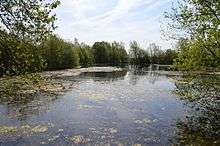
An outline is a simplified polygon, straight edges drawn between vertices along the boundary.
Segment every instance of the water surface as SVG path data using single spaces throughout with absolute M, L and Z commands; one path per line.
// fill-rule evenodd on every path
M 8 132 L 0 132 L 0 145 L 119 145 L 171 145 L 178 142 L 176 138 L 179 130 L 177 126 L 177 121 L 184 120 L 190 109 L 180 97 L 171 92 L 176 88 L 173 78 L 153 72 L 131 71 L 122 71 L 124 72 L 102 73 L 84 73 L 75 77 L 62 78 L 61 80 L 72 84 L 73 88 L 62 95 L 52 97 L 46 97 L 39 95 L 31 101 L 16 103 L 0 103 L 0 124 Z

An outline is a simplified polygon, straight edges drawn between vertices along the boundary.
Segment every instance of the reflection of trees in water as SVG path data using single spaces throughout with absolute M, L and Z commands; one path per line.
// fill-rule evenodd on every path
M 159 74 L 157 72 L 153 71 L 148 71 L 148 77 L 147 75 L 148 79 L 148 81 L 152 84 L 156 84 L 154 83 L 158 80 Z
M 133 66 L 133 67 L 129 69 L 129 83 L 132 85 L 136 85 L 140 77 L 145 75 L 148 74 L 141 69 L 137 67 Z
M 205 144 L 216 143 L 220 144 L 219 138 L 220 136 L 220 77 L 216 76 L 198 76 L 193 78 L 189 79 L 182 80 L 181 82 L 176 82 L 176 90 L 175 92 L 182 96 L 184 100 L 188 102 L 192 109 L 189 114 L 184 121 L 180 121 L 178 124 L 180 131 L 180 136 L 179 140 L 184 144 L 195 142 Z
M 124 80 L 125 75 L 126 77 L 127 71 L 125 70 L 121 71 L 109 72 L 96 72 L 84 73 L 79 76 L 84 77 L 88 77 L 94 80 L 95 81 L 113 81 Z
M 91 79 L 95 81 L 113 81 L 124 80 L 126 76 L 127 75 L 128 75 L 130 84 L 132 85 L 136 85 L 139 79 L 144 76 L 147 76 L 149 82 L 153 84 L 158 80 L 159 74 L 156 72 L 152 71 L 148 71 L 148 69 L 146 68 L 140 68 L 137 66 L 130 66 L 129 69 L 129 73 L 127 70 L 112 72 L 97 72 L 83 73 L 79 76 L 79 80 L 80 82 L 82 78 L 87 78 Z M 75 80 L 77 79 L 72 79 Z
M 156 84 L 154 83 L 158 80 L 159 74 L 160 73 L 158 73 L 150 67 L 146 68 L 132 67 L 128 70 L 130 70 L 130 82 L 132 85 L 136 85 L 138 81 L 141 77 L 146 76 L 149 83 L 154 84 Z

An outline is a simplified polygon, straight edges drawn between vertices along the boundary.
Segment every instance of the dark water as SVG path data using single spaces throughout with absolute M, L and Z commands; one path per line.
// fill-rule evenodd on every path
M 180 137 L 179 133 L 180 129 L 177 125 L 177 121 L 184 121 L 191 110 L 191 106 L 187 105 L 185 100 L 181 100 L 180 97 L 172 93 L 176 86 L 173 79 L 164 75 L 149 72 L 129 71 L 106 73 L 84 73 L 79 76 L 66 78 L 61 80 L 73 83 L 73 88 L 64 94 L 56 97 L 38 97 L 26 102 L 9 104 L 3 103 L 0 104 L 0 124 L 2 131 L 0 129 L 0 145 L 114 145 L 118 146 L 127 145 L 132 145 L 136 146 L 145 145 L 168 145 L 179 144 L 182 142 L 176 137 Z

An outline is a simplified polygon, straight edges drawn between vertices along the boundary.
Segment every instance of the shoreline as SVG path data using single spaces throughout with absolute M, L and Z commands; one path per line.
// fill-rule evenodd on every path
M 109 73 L 111 72 L 122 71 L 126 69 L 124 68 L 116 67 L 106 66 L 104 67 L 91 67 L 85 68 L 67 69 L 62 70 L 48 71 L 44 71 L 40 73 L 43 77 L 50 78 L 54 78 L 59 77 L 57 78 L 68 77 L 77 76 L 81 74 L 82 73 L 99 72 Z M 184 71 L 175 71 L 157 70 L 146 70 L 143 72 L 148 72 L 157 73 L 163 75 L 179 76 L 188 75 L 215 75 L 219 76 L 220 74 L 220 72 L 202 71 L 194 71 L 190 72 Z M 127 69 L 128 71 L 130 70 L 128 69 Z
M 112 72 L 123 71 L 123 69 L 122 68 L 112 67 L 90 67 L 88 68 L 70 69 L 54 71 L 44 71 L 42 72 L 23 75 L 17 76 L 7 76 L 0 78 L 0 101 L 7 102 L 21 101 L 29 99 L 33 99 L 35 95 L 42 94 L 42 96 L 50 96 L 63 94 L 66 91 L 70 90 L 73 86 L 71 83 L 64 81 L 55 79 L 57 78 L 74 77 L 86 72 Z
M 72 90 L 70 89 L 73 88 L 73 84 L 70 82 L 64 80 L 60 80 L 60 78 L 70 77 L 74 77 L 79 75 L 83 73 L 100 72 L 107 73 L 124 71 L 127 68 L 111 67 L 90 67 L 88 68 L 69 69 L 63 70 L 49 71 L 45 71 L 38 73 L 34 74 L 29 74 L 22 76 L 11 76 L 13 77 L 8 76 L 1 78 L 0 79 L 0 94 L 2 97 L 1 96 L 0 100 L 11 101 L 22 99 L 28 99 L 32 98 L 35 94 L 42 93 L 46 95 L 58 95 L 63 93 L 68 90 Z M 180 76 L 185 75 L 186 72 L 174 71 L 153 71 L 141 70 L 150 74 L 153 73 L 169 76 Z M 195 75 L 199 73 L 201 75 L 214 75 L 219 76 L 220 72 L 192 72 L 191 76 L 192 75 Z
M 65 69 L 50 71 L 45 71 L 33 73 L 29 73 L 32 74 L 38 74 L 46 78 L 54 78 L 58 77 L 59 78 L 66 77 L 77 76 L 81 74 L 82 73 L 100 72 L 107 73 L 121 71 L 125 70 L 125 68 L 109 66 L 104 66 L 102 67 L 97 67 L 79 68 L 69 69 Z M 163 70 L 143 70 L 142 68 L 142 71 L 147 72 L 158 73 L 156 74 L 167 75 L 179 76 L 186 75 L 215 75 L 219 76 L 220 74 L 220 73 L 218 70 L 217 72 L 213 71 L 214 72 L 210 71 L 175 71 L 169 70 L 171 71 Z M 8 76 L 0 77 L 0 81 L 7 79 L 19 77 L 20 75 L 16 76 Z M 126 70 L 130 70 L 128 67 Z
M 61 77 L 66 77 L 77 76 L 81 74 L 81 73 L 92 72 L 107 72 L 105 73 L 112 72 L 121 71 L 125 70 L 123 68 L 115 67 L 87 67 L 89 68 L 85 68 L 71 69 L 60 70 L 50 71 L 45 71 L 41 73 L 40 74 L 44 77 L 48 78 Z

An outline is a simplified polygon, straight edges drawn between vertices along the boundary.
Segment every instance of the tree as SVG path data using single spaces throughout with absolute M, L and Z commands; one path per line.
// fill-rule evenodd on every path
M 61 59 L 62 59 L 61 65 L 61 69 L 75 68 L 75 67 L 79 66 L 79 57 L 77 51 L 74 47 L 72 43 L 63 41 L 62 47 L 61 47 L 63 50 L 63 54 L 61 55 L 63 55 Z
M 93 65 L 94 61 L 94 56 L 93 51 L 90 46 L 89 46 L 84 43 L 79 44 L 77 40 L 77 43 L 75 39 L 74 46 L 76 49 L 77 47 L 79 58 L 80 58 L 80 62 L 79 60 L 81 66 L 84 67 L 88 67 Z
M 0 11 L 0 21 L 2 25 L 1 25 L 0 29 L 8 32 L 23 39 L 27 38 L 32 40 L 39 41 L 47 34 L 51 33 L 56 27 L 55 28 L 54 22 L 56 19 L 56 15 L 52 14 L 52 10 L 56 8 L 60 3 L 61 2 L 57 0 L 51 3 L 46 3 L 45 0 L 1 0 Z
M 149 53 L 145 50 L 141 49 L 139 52 L 139 60 L 138 58 L 139 62 L 138 60 L 139 65 L 144 66 L 151 64 L 150 63 L 150 58 Z
M 132 63 L 134 64 L 138 64 L 139 52 L 141 49 L 136 41 L 134 41 L 130 43 L 130 51 L 129 49 L 130 58 L 132 59 Z
M 172 65 L 175 58 L 176 60 L 177 56 L 177 52 L 176 51 L 171 49 L 167 49 L 163 54 L 164 54 L 163 59 L 163 64 L 168 65 Z
M 97 64 L 101 65 L 105 64 L 110 65 L 123 65 L 127 63 L 128 63 L 128 55 L 126 51 L 123 43 L 116 42 L 114 41 L 113 43 L 103 42 L 98 42 L 94 43 L 93 47 L 92 48 L 94 56 L 95 62 Z
M 163 51 L 162 51 L 160 46 L 156 45 L 155 43 L 151 43 L 148 48 L 148 49 L 150 53 L 151 63 L 154 64 L 162 64 L 161 59 L 163 58 L 161 58 L 163 55 Z
M 141 49 L 137 42 L 135 41 L 134 41 L 130 43 L 130 48 L 129 52 L 131 60 L 131 63 L 135 65 L 142 65 L 140 66 L 148 65 L 150 63 L 149 56 L 148 52 L 145 50 Z
M 39 45 L 44 38 L 45 38 L 56 28 L 54 24 L 56 18 L 55 14 L 52 14 L 52 10 L 56 8 L 60 3 L 59 1 L 55 1 L 51 3 L 46 3 L 45 0 L 1 0 L 0 9 L 0 76 L 5 75 L 16 75 L 23 74 L 27 72 L 35 72 L 44 69 L 44 62 Z
M 79 57 L 77 51 L 77 50 L 72 43 L 68 42 L 66 42 L 62 39 L 56 36 L 50 36 L 42 45 L 43 55 L 46 61 L 47 65 L 47 69 L 50 70 L 65 69 L 77 67 L 79 64 Z
M 204 49 L 203 48 L 200 42 L 193 42 L 189 40 L 185 39 L 183 39 L 179 41 L 177 45 L 178 51 L 178 56 L 174 61 L 174 66 L 179 69 L 182 70 L 199 70 L 208 68 L 213 67 L 218 67 L 219 63 L 218 61 L 211 56 L 209 55 L 207 55 L 207 51 Z
M 126 51 L 123 43 L 121 43 L 114 41 L 111 45 L 110 58 L 109 62 L 113 65 L 122 65 L 128 63 L 128 55 Z
M 94 52 L 95 62 L 97 64 L 108 64 L 109 62 L 109 52 L 111 48 L 111 46 L 108 42 L 104 42 L 104 41 L 102 42 L 95 42 L 92 48 Z
M 178 7 L 172 9 L 173 11 L 169 13 L 166 13 L 165 16 L 169 20 L 168 27 L 171 33 L 172 32 L 179 33 L 181 37 L 177 37 L 176 39 L 181 39 L 183 36 L 183 38 L 188 40 L 195 47 L 190 47 L 190 49 L 199 49 L 203 54 L 205 53 L 206 54 L 202 56 L 210 56 L 207 58 L 220 62 L 220 1 L 218 0 L 184 0 L 183 2 L 179 3 Z M 193 50 L 188 52 L 192 53 L 197 53 L 199 51 L 195 50 Z M 199 63 L 196 65 L 202 64 L 204 63 Z M 194 54 L 194 57 L 198 55 Z
M 7 33 L 3 31 L 0 31 L 0 76 L 7 75 L 16 75 L 23 74 L 29 72 L 35 72 L 41 70 L 44 66 L 44 60 L 40 54 L 41 54 L 40 50 L 34 45 L 29 42 L 23 41 L 22 41 L 16 37 Z

